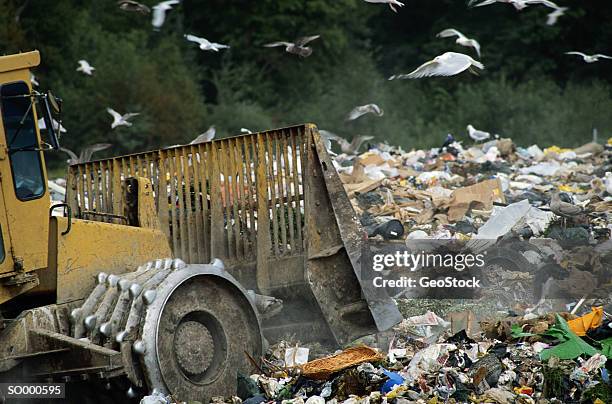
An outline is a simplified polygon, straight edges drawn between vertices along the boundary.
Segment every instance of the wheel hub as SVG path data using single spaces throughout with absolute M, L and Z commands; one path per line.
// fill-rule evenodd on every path
M 183 373 L 190 379 L 203 375 L 210 366 L 212 361 L 215 344 L 212 335 L 206 326 L 198 321 L 188 320 L 180 323 L 175 334 L 174 343 L 174 348 L 179 366 Z

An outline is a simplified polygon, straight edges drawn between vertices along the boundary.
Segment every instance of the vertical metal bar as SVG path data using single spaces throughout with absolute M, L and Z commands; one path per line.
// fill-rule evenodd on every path
M 121 162 L 117 159 L 113 159 L 112 162 L 113 166 L 113 170 L 111 179 L 112 183 L 112 194 L 113 214 L 118 215 L 123 215 L 124 213 L 122 210 L 122 200 L 123 196 L 122 192 L 121 175 Z
M 79 197 L 80 200 L 79 205 L 79 211 L 74 211 L 75 215 L 78 212 L 78 217 L 82 218 L 81 212 L 87 209 L 85 201 L 86 201 L 85 196 L 84 170 L 82 165 L 78 165 L 77 170 L 78 180 L 77 178 Z
M 185 202 L 185 216 L 187 227 L 186 231 L 187 241 L 186 243 L 188 262 L 193 263 L 197 262 L 197 252 L 195 243 L 194 222 L 193 217 L 194 209 L 192 206 L 192 194 L 191 177 L 190 173 L 192 164 L 190 164 L 189 148 L 186 146 L 180 147 L 182 156 L 185 188 L 184 192 Z M 193 155 L 191 159 L 193 161 Z
M 287 135 L 285 132 L 281 132 L 283 152 L 282 151 L 284 166 L 284 171 L 283 175 L 286 189 L 286 201 L 289 232 L 289 242 L 291 246 L 292 252 L 296 250 L 296 241 L 294 223 L 294 217 L 293 198 L 291 182 L 292 182 L 290 162 L 288 154 L 289 150 L 287 140 Z
M 223 197 L 221 193 L 220 177 L 221 175 L 218 155 L 219 153 L 218 148 L 220 142 L 214 141 L 207 144 L 211 157 L 209 162 L 210 166 L 210 193 L 211 215 L 210 234 L 211 258 L 227 258 L 226 247 L 226 238 L 223 208 Z
M 247 207 L 249 215 L 249 224 L 248 228 L 251 253 L 256 256 L 257 234 L 257 224 L 256 213 L 257 205 L 256 190 L 254 182 L 256 168 L 255 163 L 256 149 L 253 141 L 256 135 L 249 135 L 244 138 L 245 168 L 247 184 L 247 193 L 248 203 Z
M 256 181 L 257 203 L 257 268 L 256 275 L 258 287 L 263 294 L 269 293 L 271 284 L 270 264 L 269 259 L 272 252 L 272 248 L 270 236 L 270 222 L 269 197 L 267 184 L 266 153 L 264 134 L 257 134 L 257 146 L 255 151 L 256 155 Z
M 228 173 L 231 179 L 230 190 L 232 193 L 232 199 L 233 229 L 234 241 L 235 255 L 238 260 L 243 260 L 244 256 L 244 248 L 241 236 L 241 219 L 239 210 L 239 206 L 241 198 L 240 188 L 238 184 L 239 179 L 241 176 L 240 171 L 240 167 L 237 163 L 236 158 L 236 148 L 237 150 L 236 138 L 232 139 L 228 139 L 228 161 L 230 169 Z
M 276 171 L 273 176 L 274 182 L 274 186 L 278 192 L 280 223 L 280 232 L 282 248 L 281 251 L 286 254 L 287 250 L 287 230 L 285 212 L 285 207 L 286 201 L 283 183 L 283 161 L 281 158 L 279 150 L 282 135 L 282 131 L 274 133 L 273 145 L 274 155 L 275 153 Z
M 297 251 L 303 251 L 302 222 L 302 218 L 300 202 L 300 192 L 297 156 L 298 150 L 296 146 L 300 141 L 300 135 L 298 130 L 297 134 L 294 129 L 291 129 L 292 134 L 291 139 L 292 163 L 292 171 L 294 190 L 294 198 L 296 206 L 295 212 L 296 228 L 296 233 L 298 241 Z
M 94 198 L 92 194 L 91 186 L 90 181 L 91 177 L 90 168 L 89 164 L 85 164 L 85 181 L 87 192 L 87 210 L 93 211 L 94 209 Z
M 278 227 L 278 221 L 277 200 L 274 179 L 275 171 L 274 162 L 274 157 L 272 153 L 271 143 L 272 141 L 269 131 L 266 134 L 266 162 L 268 175 L 267 180 L 267 185 L 269 188 L 270 196 L 270 200 L 269 200 L 272 218 L 272 247 L 276 256 L 280 256 L 278 245 L 279 236 Z
M 188 245 L 186 223 L 185 201 L 183 173 L 184 162 L 182 158 L 182 154 L 178 147 L 174 149 L 175 159 L 176 178 L 178 193 L 178 206 L 179 204 L 178 220 L 180 244 L 180 258 L 186 261 L 189 261 L 188 252 Z
M 76 167 L 72 166 L 68 168 L 68 176 L 66 194 L 66 198 L 65 202 L 68 203 L 71 209 L 74 213 L 78 212 L 78 176 L 77 172 Z
M 134 177 L 138 176 L 137 175 L 136 167 L 134 159 L 134 156 L 129 156 L 129 167 L 130 171 L 129 176 Z M 127 176 L 126 177 L 127 179 Z
M 172 207 L 169 197 L 168 188 L 168 176 L 170 181 L 173 179 L 169 176 L 169 171 L 167 167 L 166 151 L 160 150 L 158 154 L 159 155 L 158 164 L 158 187 L 155 189 L 158 196 L 158 215 L 162 229 L 170 243 L 174 246 L 170 229 L 170 216 L 169 211 Z
M 99 164 L 100 168 L 101 191 L 101 208 L 103 212 L 108 213 L 109 209 L 107 199 L 108 195 L 107 192 L 106 177 L 107 179 L 106 172 L 106 163 L 102 161 L 101 160 Z
M 191 155 L 191 159 L 193 172 L 193 183 L 194 205 L 194 220 L 193 220 L 195 235 L 194 239 L 196 256 L 196 262 L 200 263 L 204 263 L 203 243 L 202 212 L 201 206 L 202 202 L 201 196 L 205 193 L 201 189 L 200 169 L 201 165 L 201 154 L 198 154 L 197 146 L 191 146 L 189 147 Z
M 197 146 L 200 157 L 200 164 L 199 169 L 200 173 L 201 195 L 202 212 L 201 216 L 202 234 L 202 245 L 204 255 L 201 262 L 208 262 L 212 259 L 210 247 L 211 234 L 209 201 L 210 188 L 210 166 L 212 165 L 211 161 L 210 144 L 204 145 L 200 144 Z
M 236 137 L 235 158 L 240 171 L 237 183 L 237 187 L 240 188 L 240 208 L 242 254 L 243 259 L 249 256 L 250 252 L 249 240 L 248 236 L 249 230 L 248 225 L 247 210 L 251 209 L 248 203 L 248 185 L 246 177 L 250 175 L 250 161 L 245 158 L 244 143 L 244 137 Z
M 176 178 L 176 163 L 171 149 L 168 153 L 169 170 L 170 188 L 170 199 L 171 219 L 172 226 L 171 230 L 172 236 L 173 252 L 176 257 L 180 254 L 180 250 L 179 239 L 180 233 L 177 215 L 177 193 L 176 189 L 177 185 Z
M 219 140 L 220 148 L 220 153 L 218 157 L 219 165 L 223 176 L 222 193 L 224 196 L 223 200 L 225 212 L 225 224 L 227 231 L 227 258 L 235 258 L 235 248 L 233 236 L 234 231 L 231 207 L 233 203 L 233 197 L 231 187 L 231 168 L 229 162 L 229 144 L 227 140 Z

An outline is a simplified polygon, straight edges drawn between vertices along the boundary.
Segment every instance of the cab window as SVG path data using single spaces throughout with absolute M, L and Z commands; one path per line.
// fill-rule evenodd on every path
M 3 85 L 0 89 L 2 118 L 10 159 L 16 196 L 20 200 L 29 200 L 41 197 L 45 191 L 45 185 L 41 157 L 36 134 L 33 110 L 34 106 L 30 97 L 19 97 L 30 93 L 28 86 L 23 82 L 17 82 Z

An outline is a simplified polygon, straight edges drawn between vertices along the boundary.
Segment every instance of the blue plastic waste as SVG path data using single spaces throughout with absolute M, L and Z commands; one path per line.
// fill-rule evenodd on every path
M 382 386 L 381 388 L 381 392 L 385 394 L 393 390 L 394 386 L 399 385 L 401 385 L 404 381 L 404 379 L 398 373 L 389 371 L 385 369 L 383 369 L 383 373 L 389 378 Z

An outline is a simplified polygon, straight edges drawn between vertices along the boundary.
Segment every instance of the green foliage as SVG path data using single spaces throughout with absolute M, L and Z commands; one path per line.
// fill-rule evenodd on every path
M 612 2 L 558 3 L 571 9 L 555 26 L 546 26 L 546 8 L 536 5 L 519 12 L 504 3 L 470 10 L 462 0 L 405 0 L 406 6 L 395 15 L 386 5 L 366 3 L 362 0 L 232 0 L 185 0 L 168 12 L 166 22 L 159 32 L 152 30 L 150 17 L 121 11 L 114 1 L 74 0 L 0 0 L 0 51 L 7 53 L 40 49 L 43 63 L 35 72 L 43 89 L 52 88 L 65 99 L 64 125 L 69 131 L 61 141 L 71 149 L 102 141 L 115 144 L 105 155 L 133 152 L 187 142 L 214 124 L 220 137 L 236 133 L 243 127 L 258 130 L 311 121 L 343 136 L 368 135 L 408 148 L 438 146 L 449 132 L 468 143 L 466 124 L 510 138 L 523 145 L 535 143 L 574 146 L 590 140 L 594 126 L 606 138 L 612 133 L 612 71 L 610 61 L 586 65 L 579 58 L 563 55 L 568 50 L 609 53 L 612 40 Z M 486 70 L 478 77 L 465 73 L 457 77 L 387 81 L 389 75 L 409 72 L 428 59 L 449 50 L 475 55 L 472 50 L 455 44 L 453 38 L 436 38 L 436 33 L 451 26 L 480 41 Z M 313 54 L 307 59 L 288 54 L 281 48 L 262 48 L 264 43 L 320 33 L 321 38 L 312 42 Z M 368 115 L 350 123 L 344 119 L 353 106 L 376 102 L 386 111 L 383 117 Z M 220 52 L 203 52 L 182 37 L 188 33 L 232 46 Z M 109 106 L 121 113 L 139 112 L 132 126 L 110 130 Z M 75 71 L 78 59 L 86 59 L 97 69 L 91 78 Z M 142 0 L 152 7 L 158 0 Z M 63 163 L 63 156 L 55 158 L 57 164 Z

